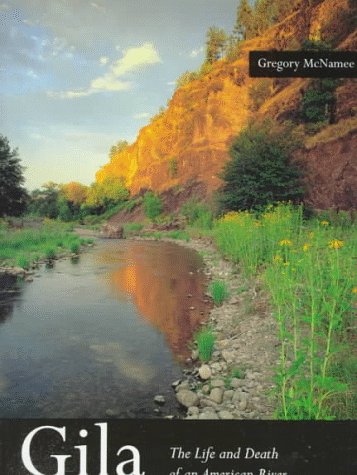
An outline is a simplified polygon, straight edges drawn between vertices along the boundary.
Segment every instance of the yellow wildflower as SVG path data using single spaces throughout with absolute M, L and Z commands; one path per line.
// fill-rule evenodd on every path
M 304 243 L 303 248 L 302 248 L 304 252 L 307 252 L 311 246 L 312 245 L 308 243 Z
M 352 293 L 353 293 L 357 294 L 357 286 L 352 288 Z
M 259 221 L 255 221 L 254 224 L 255 227 L 261 227 L 262 225 Z
M 284 262 L 283 261 L 283 260 L 282 256 L 278 255 L 275 255 L 273 258 L 273 262 L 278 263 Z
M 288 247 L 288 246 L 292 246 L 292 241 L 288 239 L 284 239 L 280 241 L 279 240 L 279 245 L 283 247 L 285 246 Z
M 335 250 L 342 248 L 344 245 L 344 241 L 339 240 L 335 239 L 334 239 L 329 242 L 328 247 L 331 249 L 337 249 Z
M 319 223 L 321 224 L 319 225 L 326 226 L 330 225 L 329 221 L 325 220 L 323 220 Z
M 311 240 L 314 236 L 316 234 L 314 232 L 310 232 L 308 235 Z

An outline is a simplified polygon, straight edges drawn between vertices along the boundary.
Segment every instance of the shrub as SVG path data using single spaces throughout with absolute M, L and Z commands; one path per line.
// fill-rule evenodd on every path
M 251 109 L 256 112 L 271 94 L 272 83 L 271 79 L 262 79 L 253 83 L 249 90 L 249 96 L 251 103 Z
M 80 248 L 80 243 L 77 241 L 73 241 L 70 245 L 70 251 L 73 253 L 77 254 L 79 252 Z
M 162 210 L 162 202 L 161 198 L 157 195 L 150 191 L 145 193 L 143 201 L 145 215 L 152 221 L 155 222 L 156 218 L 161 214 Z
M 209 229 L 212 227 L 213 219 L 212 213 L 210 209 L 206 206 L 199 202 L 195 199 L 190 199 L 182 206 L 181 211 L 182 215 L 187 219 L 188 224 L 193 225 L 205 229 Z
M 45 255 L 46 259 L 51 260 L 56 258 L 56 252 L 54 248 L 53 247 L 49 247 L 45 249 Z
M 303 190 L 301 184 L 301 173 L 297 166 L 290 161 L 290 155 L 297 146 L 297 138 L 290 125 L 286 125 L 282 127 L 271 121 L 265 121 L 261 123 L 250 124 L 237 138 L 230 149 L 231 160 L 226 165 L 221 176 L 224 184 L 220 191 L 220 203 L 222 208 L 226 210 L 239 210 L 260 209 L 268 204 L 291 200 L 297 203 L 303 196 Z
M 214 281 L 210 284 L 209 289 L 209 291 L 215 304 L 218 305 L 222 305 L 223 301 L 228 298 L 229 294 L 226 283 L 222 281 Z
M 207 328 L 202 329 L 196 334 L 195 339 L 197 343 L 199 355 L 200 360 L 204 362 L 209 361 L 212 355 L 214 347 L 215 341 L 215 337 L 211 328 L 207 327 Z
M 17 259 L 17 265 L 22 268 L 24 269 L 28 269 L 30 267 L 30 263 L 28 258 L 24 256 L 19 256 Z
M 174 178 L 177 176 L 178 170 L 178 163 L 177 158 L 173 157 L 169 159 L 168 164 L 168 170 L 170 178 Z

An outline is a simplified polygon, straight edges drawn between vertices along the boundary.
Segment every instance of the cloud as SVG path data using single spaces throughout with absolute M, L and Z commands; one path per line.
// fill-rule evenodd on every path
M 88 88 L 73 91 L 55 92 L 48 92 L 49 97 L 66 98 L 70 99 L 87 96 L 93 94 L 101 92 L 116 92 L 128 90 L 132 87 L 132 82 L 120 79 L 121 77 L 150 65 L 153 65 L 162 62 L 160 57 L 153 44 L 148 42 L 140 46 L 127 49 L 123 51 L 123 57 L 110 64 L 106 73 L 92 80 Z M 106 65 L 108 58 L 102 57 L 100 61 L 102 65 Z
M 102 5 L 99 5 L 99 4 L 95 2 L 91 2 L 90 4 L 94 9 L 104 12 L 106 12 L 106 8 Z
M 140 119 L 149 118 L 150 116 L 151 115 L 147 112 L 142 112 L 144 113 L 138 113 L 133 115 L 133 118 L 138 120 Z
M 199 55 L 203 53 L 204 49 L 204 47 L 202 46 L 198 49 L 194 49 L 190 52 L 189 57 L 191 58 L 195 58 L 199 56 Z
M 0 5 L 0 11 L 6 11 L 10 9 L 8 8 L 10 8 L 8 4 L 2 3 Z
M 103 56 L 101 57 L 100 57 L 99 61 L 101 65 L 105 65 L 108 64 L 109 60 L 109 58 L 104 56 Z

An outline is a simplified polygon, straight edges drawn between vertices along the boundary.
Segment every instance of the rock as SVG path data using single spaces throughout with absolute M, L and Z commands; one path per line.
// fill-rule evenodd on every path
M 155 403 L 160 405 L 164 405 L 166 401 L 164 396 L 160 395 L 158 395 L 154 397 L 154 401 Z
M 181 382 L 181 380 L 176 380 L 176 381 L 172 383 L 172 387 L 175 388 L 179 386 Z
M 218 414 L 219 418 L 225 420 L 229 420 L 234 419 L 234 418 L 233 414 L 228 411 L 220 411 Z
M 211 384 L 212 388 L 221 388 L 225 386 L 225 384 L 223 380 L 221 379 L 213 379 L 215 380 L 211 380 Z
M 193 407 L 189 407 L 187 413 L 188 416 L 198 416 L 199 414 L 199 408 L 195 406 L 191 406 Z
M 176 389 L 176 393 L 177 392 L 184 390 L 189 390 L 190 388 L 189 382 L 187 381 L 183 381 L 183 382 L 176 386 L 175 391 Z
M 222 352 L 222 356 L 224 360 L 228 363 L 232 363 L 234 361 L 235 357 L 235 356 L 234 352 L 227 350 L 223 350 Z
M 241 380 L 237 378 L 232 378 L 231 383 L 230 381 L 230 386 L 235 389 L 241 386 Z
M 232 390 L 226 390 L 225 392 L 224 390 L 223 399 L 225 401 L 231 401 L 233 397 L 234 391 Z
M 218 415 L 214 412 L 204 412 L 199 415 L 199 420 L 215 420 L 219 419 Z
M 199 357 L 199 353 L 198 350 L 193 350 L 191 354 L 191 358 L 193 361 L 197 361 Z
M 108 223 L 103 226 L 102 227 L 100 232 L 102 236 L 103 237 L 111 239 L 122 239 L 124 236 L 124 230 L 122 225 Z
M 216 362 L 212 364 L 211 367 L 213 369 L 218 372 L 222 370 L 222 365 L 220 363 Z
M 197 394 L 192 391 L 185 389 L 179 391 L 176 395 L 176 397 L 179 403 L 185 407 L 188 408 L 193 406 L 197 406 L 199 403 L 199 399 L 197 395 Z
M 202 365 L 199 369 L 199 375 L 201 379 L 206 380 L 210 379 L 212 374 L 211 368 L 207 365 Z
M 118 412 L 114 410 L 109 408 L 109 409 L 106 410 L 105 413 L 107 417 L 115 417 L 119 415 L 119 413 Z
M 209 408 L 215 410 L 219 409 L 218 408 L 218 404 L 210 399 L 204 398 L 203 397 L 200 401 L 200 406 L 205 409 Z
M 217 404 L 221 404 L 223 400 L 223 394 L 224 392 L 222 388 L 213 388 L 209 396 L 210 399 Z
M 202 388 L 202 393 L 205 394 L 209 394 L 210 390 L 210 386 L 207 384 L 205 384 Z

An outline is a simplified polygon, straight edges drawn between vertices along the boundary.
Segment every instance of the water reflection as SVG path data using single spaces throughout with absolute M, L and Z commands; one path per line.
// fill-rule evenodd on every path
M 11 318 L 14 310 L 14 306 L 19 297 L 21 293 L 21 284 L 17 282 L 16 276 L 6 274 L 4 275 L 0 275 L 0 324 Z
M 177 409 L 177 402 L 170 384 L 181 376 L 180 360 L 188 354 L 186 346 L 207 308 L 203 301 L 204 278 L 201 259 L 194 252 L 168 243 L 117 241 L 99 241 L 96 246 L 74 263 L 68 259 L 56 261 L 54 268 L 41 268 L 40 277 L 31 283 L 17 282 L 15 278 L 2 280 L 0 290 L 0 364 L 0 417 L 105 417 L 109 409 L 119 417 L 156 417 L 154 395 L 163 394 L 167 403 L 160 410 L 165 414 L 174 414 Z
M 175 356 L 179 359 L 184 359 L 188 354 L 187 343 L 207 312 L 207 304 L 203 299 L 205 282 L 201 259 L 191 251 L 165 242 L 160 247 L 155 243 L 132 242 L 124 248 L 120 259 L 126 264 L 116 269 L 110 274 L 112 288 L 118 299 L 123 300 L 126 294 L 130 295 L 143 318 L 165 335 L 168 344 Z M 108 263 L 109 255 L 102 253 L 101 260 Z

